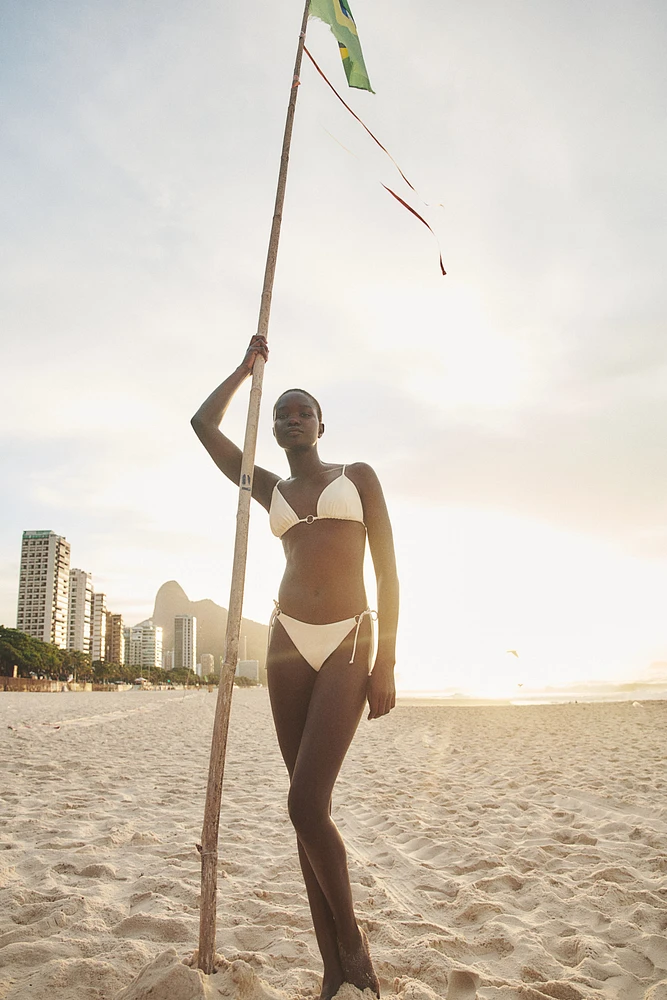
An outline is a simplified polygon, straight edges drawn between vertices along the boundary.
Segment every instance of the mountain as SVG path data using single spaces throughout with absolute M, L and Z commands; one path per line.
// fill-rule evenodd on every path
M 228 615 L 228 610 L 209 599 L 192 602 L 178 582 L 172 580 L 162 585 L 157 592 L 152 618 L 155 624 L 163 628 L 163 650 L 169 650 L 174 648 L 174 619 L 176 615 L 187 614 L 195 616 L 197 620 L 197 659 L 200 660 L 202 653 L 212 653 L 215 658 L 215 668 L 217 673 L 224 653 L 225 634 Z M 268 635 L 268 626 L 243 618 L 241 628 L 240 655 L 244 655 L 244 636 L 247 641 L 247 659 L 258 659 L 260 666 L 260 680 L 266 684 L 265 670 Z

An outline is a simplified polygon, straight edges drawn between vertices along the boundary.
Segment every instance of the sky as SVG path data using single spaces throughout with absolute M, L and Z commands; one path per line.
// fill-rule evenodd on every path
M 307 43 L 327 75 L 393 155 L 419 192 L 411 195 L 392 166 L 307 63 L 303 67 L 273 304 L 257 462 L 285 476 L 288 468 L 271 435 L 270 404 L 287 386 L 304 386 L 321 400 L 326 428 L 320 451 L 325 462 L 369 461 L 381 477 L 394 527 L 403 601 L 396 676 L 402 690 L 455 690 L 503 695 L 533 686 L 637 680 L 667 658 L 667 356 L 665 59 L 667 8 L 659 0 L 450 4 L 432 0 L 354 0 L 353 9 L 375 94 L 347 90 L 335 41 L 324 24 L 310 22 Z M 176 578 L 190 596 L 228 604 L 236 495 L 197 442 L 188 421 L 204 397 L 239 363 L 256 324 L 284 119 L 302 10 L 301 3 L 225 4 L 204 0 L 25 1 L 4 6 L 0 50 L 3 127 L 0 133 L 0 362 L 0 622 L 15 626 L 21 531 L 46 528 L 68 537 L 73 559 L 130 625 L 149 615 L 160 584 Z M 244 614 L 267 622 L 283 566 L 282 549 L 257 506 L 252 515 Z M 437 240 L 382 189 L 382 182 L 409 196 L 436 231 L 448 276 L 439 275 Z M 248 395 L 242 388 L 227 417 L 227 432 L 241 443 Z

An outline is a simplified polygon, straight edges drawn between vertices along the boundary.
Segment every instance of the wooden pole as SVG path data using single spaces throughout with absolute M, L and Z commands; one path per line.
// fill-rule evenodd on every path
M 242 460 L 231 587 L 223 664 L 221 670 L 213 731 L 201 847 L 201 894 L 198 966 L 206 975 L 214 973 L 216 930 L 217 854 L 220 810 L 226 746 L 234 678 L 238 656 L 245 576 L 251 494 L 264 365 L 262 357 L 257 357 L 254 363 Z M 257 333 L 267 338 L 274 279 L 281 226 L 293 125 L 310 1 L 306 0 L 299 39 L 285 127 L 274 211 L 267 255 Z

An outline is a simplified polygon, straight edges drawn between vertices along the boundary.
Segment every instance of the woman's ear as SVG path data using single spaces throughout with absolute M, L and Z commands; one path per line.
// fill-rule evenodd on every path
M 325 429 L 325 425 L 322 423 L 320 423 L 319 428 L 318 434 L 318 438 L 321 438 L 324 433 Z

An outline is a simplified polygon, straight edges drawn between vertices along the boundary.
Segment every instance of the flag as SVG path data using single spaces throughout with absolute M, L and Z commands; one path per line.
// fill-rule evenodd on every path
M 325 23 L 329 25 L 338 43 L 349 87 L 368 90 L 373 93 L 366 69 L 355 23 L 347 0 L 311 0 L 310 7 L 310 15 L 316 17 Z

